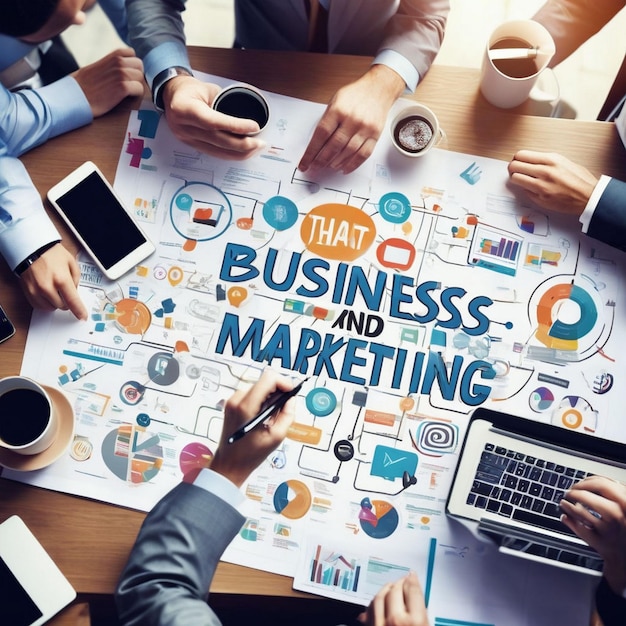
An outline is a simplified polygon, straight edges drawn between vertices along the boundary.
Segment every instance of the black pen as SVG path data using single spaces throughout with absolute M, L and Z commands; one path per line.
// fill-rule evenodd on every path
M 272 393 L 264 403 L 260 411 L 255 417 L 232 434 L 227 441 L 230 444 L 240 439 L 245 435 L 256 427 L 264 422 L 281 409 L 285 405 L 288 400 L 298 394 L 305 382 L 309 380 L 309 376 L 295 386 L 289 391 L 285 392 L 279 391 Z

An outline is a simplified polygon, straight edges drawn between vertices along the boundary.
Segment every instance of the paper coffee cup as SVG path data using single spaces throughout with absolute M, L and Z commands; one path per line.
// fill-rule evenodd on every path
M 439 143 L 445 135 L 434 112 L 425 105 L 416 103 L 400 110 L 393 119 L 390 128 L 392 143 L 400 153 L 410 157 L 418 157 L 422 156 Z
M 53 405 L 47 393 L 41 385 L 28 378 L 20 376 L 14 376 L 0 379 L 0 446 L 19 454 L 32 455 L 45 451 L 56 439 L 58 423 Z
M 259 126 L 259 133 L 267 126 L 270 118 L 270 110 L 268 102 L 262 93 L 257 89 L 251 85 L 240 83 L 242 84 L 235 84 L 224 87 L 216 96 L 212 105 L 213 109 L 220 112 L 237 118 L 250 119 L 256 121 Z M 253 135 L 258 133 L 250 133 Z
M 517 20 L 503 23 L 494 30 L 487 43 L 481 68 L 480 89 L 484 97 L 493 105 L 502 108 L 511 108 L 522 104 L 528 97 L 540 74 L 548 65 L 555 52 L 555 44 L 548 30 L 540 24 L 532 20 Z M 510 50 L 521 54 L 531 49 L 530 56 L 517 56 L 513 53 L 510 58 L 498 58 L 503 55 L 497 50 Z

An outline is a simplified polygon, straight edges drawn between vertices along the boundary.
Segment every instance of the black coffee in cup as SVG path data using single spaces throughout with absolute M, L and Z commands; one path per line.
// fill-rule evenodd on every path
M 418 153 L 425 149 L 429 144 L 433 136 L 433 128 L 430 122 L 424 117 L 417 115 L 413 115 L 400 120 L 396 125 L 393 132 L 396 143 L 406 151 L 412 153 Z
M 502 73 L 513 78 L 526 78 L 532 76 L 538 72 L 539 68 L 535 58 L 519 58 L 515 59 L 492 59 L 493 65 Z M 499 40 L 489 47 L 493 50 L 509 48 L 516 49 L 528 49 L 532 48 L 531 43 L 519 38 L 510 37 Z
M 261 95 L 250 89 L 243 87 L 235 87 L 226 90 L 217 96 L 213 106 L 214 109 L 229 116 L 246 119 L 251 119 L 257 122 L 261 129 L 266 125 L 269 119 L 269 109 L 267 103 Z
M 7 444 L 14 446 L 22 446 L 30 443 L 38 438 L 45 431 L 50 419 L 50 406 L 46 397 L 36 390 L 25 388 L 18 388 L 9 390 L 0 395 L 0 439 Z

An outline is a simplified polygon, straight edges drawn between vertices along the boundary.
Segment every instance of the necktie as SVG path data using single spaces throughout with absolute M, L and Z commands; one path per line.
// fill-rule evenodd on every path
M 319 52 L 328 53 L 327 25 L 328 21 L 328 9 L 318 0 L 306 0 L 307 12 L 309 20 L 308 50 L 312 52 Z

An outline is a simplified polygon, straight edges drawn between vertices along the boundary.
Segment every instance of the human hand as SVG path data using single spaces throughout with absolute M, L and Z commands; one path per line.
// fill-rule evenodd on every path
M 221 88 L 215 84 L 202 82 L 190 76 L 177 76 L 166 83 L 162 90 L 165 115 L 169 126 L 176 137 L 199 151 L 224 159 L 235 160 L 246 159 L 265 146 L 265 142 L 258 138 L 246 135 L 258 132 L 260 128 L 255 121 L 226 115 L 213 110 L 210 105 Z
M 384 65 L 374 65 L 360 79 L 339 89 L 331 100 L 315 130 L 298 166 L 301 171 L 329 167 L 347 174 L 359 167 L 372 153 L 385 124 L 390 108 L 405 88 L 405 83 L 397 73 Z
M 96 62 L 81 68 L 72 74 L 84 93 L 89 103 L 94 117 L 98 117 L 110 111 L 126 97 L 143 95 L 145 87 L 143 72 L 143 64 L 131 48 L 123 48 L 112 52 Z
M 56 244 L 39 257 L 33 264 L 20 275 L 23 290 L 28 300 L 33 307 L 45 310 L 70 310 L 75 317 L 80 320 L 87 320 L 87 311 L 78 294 L 77 287 L 80 276 L 80 271 L 76 260 L 62 244 Z
M 413 571 L 394 583 L 389 583 L 382 587 L 365 611 L 358 616 L 358 621 L 367 626 L 428 626 L 429 622 L 422 590 L 416 575 Z
M 247 391 L 237 390 L 226 402 L 224 423 L 218 448 L 211 463 L 211 469 L 223 475 L 239 487 L 249 475 L 280 443 L 286 435 L 289 427 L 294 419 L 294 398 L 290 399 L 278 413 L 274 415 L 262 425 L 253 429 L 242 438 L 232 443 L 228 443 L 227 439 L 238 429 L 257 415 L 266 399 L 274 392 L 278 390 L 285 392 L 293 388 L 294 384 L 290 379 L 271 370 L 265 370 L 259 380 Z
M 604 561 L 604 574 L 610 587 L 620 595 L 626 588 L 626 486 L 613 480 L 599 476 L 593 476 L 576 483 L 566 494 L 560 505 L 563 512 L 562 522 L 579 537 L 597 551 Z
M 530 197 L 538 206 L 549 210 L 581 216 L 598 181 L 596 177 L 587 169 L 558 154 L 524 150 L 520 150 L 514 156 L 508 167 L 511 183 L 525 189 Z

